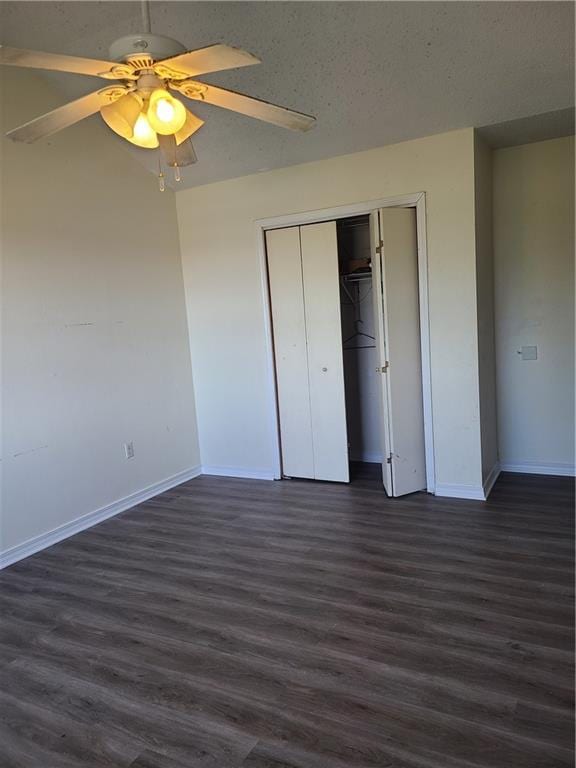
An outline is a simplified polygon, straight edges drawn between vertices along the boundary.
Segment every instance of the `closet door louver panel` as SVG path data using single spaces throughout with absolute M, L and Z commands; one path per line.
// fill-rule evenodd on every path
M 349 472 L 340 305 L 337 234 L 335 221 L 301 226 L 300 235 L 308 359 L 315 479 L 348 482 Z
M 267 231 L 266 238 L 268 267 L 277 385 L 283 474 L 294 477 L 315 478 L 309 384 L 303 285 L 299 227 Z

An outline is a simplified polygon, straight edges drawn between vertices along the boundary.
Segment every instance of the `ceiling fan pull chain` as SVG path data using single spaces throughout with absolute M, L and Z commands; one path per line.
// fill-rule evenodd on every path
M 164 192 L 165 190 L 165 178 L 162 169 L 161 161 L 159 155 L 158 160 L 158 176 L 159 188 L 160 192 Z
M 149 0 L 141 0 L 141 11 L 143 28 L 143 32 L 148 34 L 151 33 L 151 28 L 150 5 Z

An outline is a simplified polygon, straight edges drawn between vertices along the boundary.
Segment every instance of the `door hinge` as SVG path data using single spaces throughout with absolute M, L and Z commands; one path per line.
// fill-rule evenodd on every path
M 385 373 L 388 371 L 389 366 L 389 362 L 387 360 L 383 365 L 376 368 L 376 372 Z
M 376 252 L 380 254 L 382 253 L 383 246 L 383 242 L 381 239 L 376 247 Z
M 392 463 L 393 454 L 391 452 L 386 460 L 387 465 Z

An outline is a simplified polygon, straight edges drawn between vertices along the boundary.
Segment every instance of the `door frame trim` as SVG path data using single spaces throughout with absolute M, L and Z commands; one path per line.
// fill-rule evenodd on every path
M 256 220 L 255 224 L 263 303 L 268 387 L 267 385 L 270 439 L 273 461 L 274 479 L 281 479 L 281 454 L 277 404 L 277 395 L 268 276 L 265 235 L 267 230 L 330 221 L 370 213 L 380 208 L 393 207 L 413 207 L 416 211 L 420 316 L 421 357 L 427 491 L 434 494 L 436 484 L 433 433 L 432 381 L 431 370 L 427 239 L 426 218 L 426 192 L 408 194 L 329 208 L 296 213 Z

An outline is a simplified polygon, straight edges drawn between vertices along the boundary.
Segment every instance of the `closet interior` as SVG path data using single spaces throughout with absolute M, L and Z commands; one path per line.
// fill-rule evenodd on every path
M 349 459 L 351 463 L 381 464 L 382 460 L 380 432 L 378 363 L 374 325 L 373 284 L 369 215 L 340 219 L 337 223 L 338 257 L 346 413 Z

